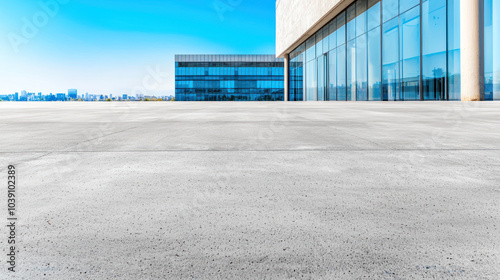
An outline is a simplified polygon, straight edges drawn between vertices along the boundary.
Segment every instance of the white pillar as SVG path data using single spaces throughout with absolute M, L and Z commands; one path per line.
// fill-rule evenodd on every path
M 483 61 L 484 45 L 482 41 L 484 38 L 482 33 L 484 20 L 483 15 L 483 0 L 460 0 L 460 19 L 461 67 L 461 101 L 477 101 L 484 100 L 484 66 Z
M 284 102 L 289 101 L 289 91 L 290 91 L 289 87 L 290 83 L 289 78 L 290 77 L 289 72 L 289 55 L 287 54 L 285 54 L 284 59 Z

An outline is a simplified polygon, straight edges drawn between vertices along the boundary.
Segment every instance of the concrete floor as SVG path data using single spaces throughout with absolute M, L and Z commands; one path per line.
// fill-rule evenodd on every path
M 0 107 L 0 166 L 1 194 L 6 195 L 6 165 L 15 164 L 18 170 L 19 234 L 18 271 L 12 279 L 290 279 L 419 279 L 423 278 L 500 279 L 500 103 L 407 102 L 401 103 L 182 103 L 178 102 L 106 103 L 2 103 Z M 1 235 L 1 276 L 6 273 L 7 230 L 2 226 Z M 6 222 L 6 197 L 0 199 L 1 218 Z

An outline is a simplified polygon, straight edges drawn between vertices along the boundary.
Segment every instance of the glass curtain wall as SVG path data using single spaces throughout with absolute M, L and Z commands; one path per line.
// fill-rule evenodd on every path
M 305 43 L 306 48 L 305 53 L 306 60 L 305 65 L 306 65 L 305 74 L 306 92 L 305 101 L 317 101 L 317 78 L 316 71 L 317 73 L 316 64 L 316 35 L 314 35 L 309 39 Z
M 446 16 L 447 12 L 446 5 L 447 0 L 427 0 L 422 3 L 422 60 L 423 100 L 447 100 L 446 91 L 447 47 L 447 37 L 442 35 L 446 33 Z
M 448 80 L 448 100 L 461 100 L 461 73 L 460 66 L 461 68 L 460 59 L 460 0 L 448 0 L 447 14 L 448 32 L 447 30 L 448 38 L 447 42 L 448 44 L 447 48 L 448 64 L 447 74 Z
M 406 11 L 401 14 L 399 19 L 400 23 L 400 52 L 401 74 L 401 91 L 400 100 L 420 100 L 420 31 L 420 6 L 415 6 Z M 402 0 L 400 7 L 402 11 L 404 7 L 408 9 L 409 3 L 419 2 L 415 1 Z
M 380 1 L 374 0 L 368 0 L 367 21 L 367 52 L 368 74 L 368 100 L 373 101 L 381 101 L 382 83 L 382 65 L 381 30 L 381 5 Z
M 337 47 L 336 51 L 337 55 L 337 91 L 337 101 L 347 101 L 347 87 L 346 72 L 347 68 L 346 57 L 346 16 L 344 11 L 338 15 L 336 20 L 337 24 L 337 32 L 336 30 L 337 38 Z
M 329 32 L 328 39 L 328 52 L 327 56 L 328 62 L 328 69 L 327 74 L 328 72 L 327 82 L 328 86 L 326 100 L 337 100 L 337 21 L 333 20 L 327 25 L 329 29 L 328 34 Z
M 357 101 L 372 100 L 376 101 L 421 100 L 460 100 L 460 0 L 358 0 L 348 7 L 295 51 L 294 60 L 302 54 L 305 60 L 302 71 L 305 83 L 303 100 L 322 100 Z M 485 63 L 486 99 L 500 99 L 500 4 L 493 0 L 485 0 L 485 56 L 491 58 Z M 291 63 L 291 69 L 296 64 Z M 301 79 L 295 76 L 294 80 Z
M 399 22 L 397 17 L 392 19 L 391 19 L 383 24 L 383 33 L 382 37 L 383 45 L 382 60 L 383 66 L 382 70 L 383 74 L 383 100 L 388 101 L 399 100 L 399 90 L 400 86 L 399 79 L 400 74 L 399 67 Z
M 303 101 L 303 89 L 304 85 L 303 83 L 304 71 L 303 73 L 304 67 L 304 56 L 305 44 L 303 44 L 290 54 L 290 64 L 289 95 L 289 101 Z
M 485 100 L 500 100 L 500 0 L 485 0 L 484 3 L 485 23 L 484 21 L 485 43 L 485 66 Z
M 284 62 L 271 55 L 182 55 L 178 61 L 176 57 L 175 72 L 176 100 L 181 101 L 279 101 L 284 100 Z

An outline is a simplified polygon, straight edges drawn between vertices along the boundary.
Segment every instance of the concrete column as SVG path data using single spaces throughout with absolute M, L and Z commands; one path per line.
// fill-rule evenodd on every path
M 461 68 L 461 101 L 479 101 L 484 100 L 484 31 L 483 24 L 484 20 L 483 13 L 484 2 L 481 0 L 460 0 L 460 18 Z
M 284 57 L 284 102 L 289 101 L 289 87 L 290 83 L 289 78 L 290 77 L 289 72 L 289 56 L 287 53 Z

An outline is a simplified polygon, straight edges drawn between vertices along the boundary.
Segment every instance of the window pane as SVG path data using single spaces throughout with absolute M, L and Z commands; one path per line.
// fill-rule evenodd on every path
M 367 49 L 366 34 L 356 37 L 356 81 L 357 87 L 356 85 L 357 95 L 356 100 L 361 101 L 367 101 L 367 78 L 368 80 L 367 73 Z
M 323 29 L 323 36 L 324 38 L 322 42 L 323 42 L 323 53 L 327 53 L 329 50 L 329 37 L 331 34 L 331 29 L 330 25 L 332 24 L 328 23 Z
M 323 29 L 320 29 L 316 34 L 316 57 L 318 57 L 322 55 L 323 53 L 323 42 L 322 44 L 323 38 Z
M 346 54 L 345 45 L 343 45 L 338 48 L 337 49 L 337 100 L 346 100 Z
M 399 33 L 398 18 L 394 18 L 383 25 L 383 57 L 383 100 L 396 100 L 396 98 L 399 94 Z
M 500 2 L 497 0 L 485 0 L 485 5 L 484 9 L 485 13 L 485 88 L 485 100 L 500 100 Z
M 290 75 L 291 75 L 290 82 L 290 100 L 293 101 L 302 101 L 303 99 L 302 93 L 303 91 L 303 54 L 299 54 L 298 56 L 291 60 L 290 66 L 291 70 Z
M 441 35 L 446 33 L 446 0 L 430 0 L 422 3 L 422 43 L 423 63 L 422 67 L 423 79 L 423 90 L 424 100 L 446 100 L 445 90 L 446 64 L 446 37 Z
M 316 53 L 315 42 L 316 40 L 314 35 L 306 41 L 306 61 L 309 61 L 315 58 L 316 57 Z
M 328 38 L 329 44 L 329 49 L 331 50 L 336 48 L 337 46 L 337 31 L 336 33 L 337 25 L 336 20 L 333 20 L 329 26 L 330 30 L 329 32 L 330 34 Z
M 420 0 L 400 0 L 400 13 L 403 13 L 411 8 L 412 8 L 420 3 Z
M 367 0 L 358 0 L 356 3 L 356 36 L 360 36 L 362 34 L 366 33 L 367 9 Z
M 356 23 L 355 19 L 356 17 L 356 5 L 354 4 L 347 9 L 347 39 L 348 41 L 354 39 L 356 36 L 356 27 L 355 29 Z
M 318 71 L 317 69 L 318 85 L 318 95 L 317 100 L 319 101 L 323 101 L 325 100 L 326 80 L 326 56 L 323 55 L 317 59 L 317 63 Z
M 345 16 L 345 12 L 341 12 L 337 17 L 337 47 L 341 46 L 341 45 L 345 44 L 346 40 L 346 29 L 345 22 L 346 18 Z
M 400 17 L 401 47 L 400 54 L 402 61 L 401 74 L 402 72 L 402 100 L 420 100 L 419 93 L 420 69 L 420 9 L 418 6 L 399 16 Z
M 400 0 L 383 0 L 382 2 L 383 12 L 382 10 L 383 16 L 383 21 L 385 22 L 397 16 L 398 16 L 399 12 L 398 6 L 399 8 L 398 1 Z
M 381 17 L 380 12 L 380 1 L 377 1 L 372 7 L 371 5 L 367 13 L 368 20 L 367 18 L 368 24 L 368 30 L 370 30 L 379 26 L 380 26 Z
M 368 33 L 368 71 L 369 93 L 368 100 L 381 100 L 381 45 L 381 41 L 380 26 L 379 28 L 374 29 Z
M 460 87 L 460 19 L 460 0 L 448 0 L 448 37 L 448 72 L 449 100 L 461 100 Z
M 317 101 L 317 77 L 316 72 L 317 70 L 316 61 L 315 59 L 307 63 L 306 68 L 306 85 L 307 83 L 306 92 L 306 100 L 309 101 Z
M 328 53 L 328 85 L 329 83 L 327 100 L 336 100 L 336 91 L 337 83 L 336 85 L 337 73 L 337 67 L 336 62 L 337 58 L 336 49 L 333 50 Z
M 356 45 L 355 40 L 354 40 L 347 42 L 347 56 L 346 54 L 347 60 L 347 100 L 356 100 Z

